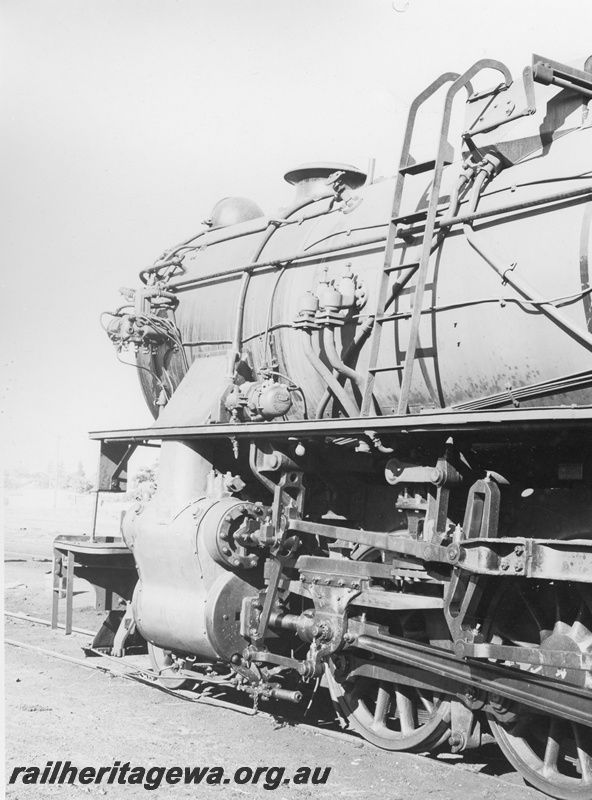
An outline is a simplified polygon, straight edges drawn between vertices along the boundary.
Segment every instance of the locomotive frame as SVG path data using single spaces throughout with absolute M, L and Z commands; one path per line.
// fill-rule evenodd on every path
M 136 446 L 161 441 L 162 455 L 157 498 L 129 512 L 122 530 L 138 566 L 139 582 L 116 639 L 118 655 L 134 626 L 147 638 L 154 668 L 168 685 L 181 685 L 202 668 L 232 672 L 231 684 L 258 698 L 300 701 L 299 682 L 324 678 L 334 701 L 352 728 L 381 748 L 422 752 L 448 744 L 455 753 L 477 746 L 487 725 L 516 769 L 535 787 L 560 799 L 592 798 L 592 536 L 588 514 L 592 505 L 592 409 L 578 394 L 592 384 L 590 369 L 505 388 L 468 401 L 421 406 L 415 386 L 419 370 L 428 386 L 430 347 L 422 347 L 426 317 L 435 313 L 435 298 L 426 308 L 435 253 L 451 231 L 459 231 L 531 314 L 546 318 L 590 355 L 592 333 L 539 294 L 507 264 L 501 264 L 475 239 L 473 226 L 493 220 L 502 225 L 518 213 L 577 206 L 589 218 L 592 183 L 477 210 L 483 191 L 506 165 L 502 154 L 478 138 L 536 112 L 535 83 L 565 92 L 585 108 L 592 95 L 592 62 L 581 71 L 535 55 L 523 74 L 522 100 L 503 101 L 514 81 L 504 65 L 486 58 L 462 75 L 446 72 L 412 103 L 387 228 L 262 258 L 262 250 L 279 230 L 330 211 L 356 212 L 362 178 L 349 168 L 302 170 L 309 182 L 316 178 L 316 195 L 298 198 L 286 213 L 263 222 L 247 208 L 246 229 L 213 224 L 141 273 L 143 285 L 133 296 L 135 304 L 113 314 L 107 330 L 118 349 L 134 348 L 150 404 L 160 414 L 152 427 L 91 434 L 102 443 L 98 492 L 124 489 L 127 463 Z M 185 293 L 239 278 L 235 319 L 222 359 L 227 367 L 215 375 L 216 342 L 200 342 L 202 361 L 195 369 L 175 315 Z M 285 270 L 312 263 L 326 264 L 316 292 L 307 292 L 292 323 L 270 324 L 276 289 Z M 264 272 L 275 274 L 262 354 L 245 355 L 244 314 L 250 282 Z M 416 117 L 423 102 L 448 84 L 435 158 L 418 164 L 409 157 Z M 185 256 L 247 234 L 258 243 L 248 263 L 202 273 L 187 271 Z M 443 203 L 442 178 L 454 158 L 448 134 L 453 100 L 462 88 L 477 113 L 461 140 L 467 152 L 458 180 Z M 288 345 L 272 336 L 282 325 L 298 344 L 310 374 L 325 388 L 321 399 L 283 373 Z M 385 254 L 372 292 L 351 273 L 357 254 L 374 247 Z M 420 206 L 408 206 L 408 181 L 427 172 L 431 182 Z M 502 75 L 494 88 L 475 92 L 470 81 L 484 68 Z M 397 363 L 384 361 L 384 333 L 390 323 L 395 331 Z M 326 261 L 348 262 L 340 283 L 328 281 Z M 396 407 L 379 401 L 386 379 L 398 389 Z M 346 324 L 356 333 L 337 352 L 335 333 Z M 307 418 L 307 397 L 316 400 L 317 418 Z M 587 283 L 573 302 L 590 304 Z M 582 233 L 582 269 L 587 268 L 587 246 Z M 415 244 L 411 261 L 404 253 Z

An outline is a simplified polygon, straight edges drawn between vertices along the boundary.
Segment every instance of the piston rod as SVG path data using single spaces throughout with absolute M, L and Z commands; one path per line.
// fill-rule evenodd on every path
M 383 636 L 377 631 L 380 637 L 373 635 L 361 635 L 356 642 L 356 647 L 432 672 L 445 678 L 453 679 L 474 687 L 503 696 L 540 712 L 592 727 L 592 694 L 582 688 L 556 682 L 530 672 L 525 673 L 501 665 L 467 659 L 462 661 L 452 653 L 397 637 Z

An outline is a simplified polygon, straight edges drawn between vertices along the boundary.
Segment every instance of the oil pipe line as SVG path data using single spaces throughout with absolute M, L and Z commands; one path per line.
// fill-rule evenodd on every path
M 276 267 L 281 263 L 299 261 L 365 246 L 383 243 L 388 238 L 384 235 L 362 237 L 354 241 L 312 250 L 297 252 L 290 256 L 283 256 L 265 261 L 259 261 L 224 271 L 201 276 L 196 276 L 184 282 L 179 282 L 170 287 L 176 292 L 191 289 L 197 284 L 235 276 L 247 270 L 257 270 L 265 268 Z M 592 194 L 592 184 L 585 187 L 557 193 L 543 197 L 506 205 L 483 211 L 446 218 L 446 227 L 513 212 L 550 203 L 554 203 Z M 420 225 L 413 227 L 405 228 L 398 233 L 401 238 L 421 233 L 424 227 Z M 435 222 L 437 228 L 441 225 L 441 220 L 437 218 Z M 343 235 L 348 233 L 344 230 Z
M 190 244 L 208 233 L 214 233 L 211 228 L 204 229 L 195 235 L 166 251 L 158 261 L 163 261 L 176 255 L 178 251 L 185 249 L 189 251 L 199 249 L 200 245 L 194 246 Z M 250 230 L 228 233 L 221 237 L 207 242 L 208 246 L 263 232 L 266 228 L 267 224 Z M 337 211 L 337 208 L 315 212 L 294 220 L 281 220 L 281 225 L 300 224 L 316 217 Z M 517 184 L 517 187 L 567 180 L 583 179 L 588 177 L 589 173 L 584 174 Z M 144 276 L 157 271 L 159 267 L 157 263 L 151 267 L 145 269 L 140 272 L 140 279 L 145 282 Z M 406 229 L 405 235 L 412 235 L 416 229 Z M 498 191 L 505 191 L 509 189 L 501 189 L 491 193 L 492 195 Z M 437 219 L 436 224 L 440 224 Z M 384 222 L 385 226 L 389 224 Z
M 363 388 L 364 378 L 362 375 L 352 368 L 347 366 L 339 357 L 336 347 L 335 336 L 336 329 L 333 324 L 324 328 L 323 341 L 326 354 L 331 365 L 334 369 L 344 377 L 347 378 L 360 388 Z
M 574 189 L 556 193 L 542 197 L 505 205 L 484 211 L 477 212 L 473 209 L 468 213 L 450 217 L 436 218 L 435 223 L 437 227 L 448 227 L 458 224 L 464 224 L 485 218 L 527 209 L 550 203 L 556 203 L 592 194 L 592 184 Z M 423 224 L 399 231 L 398 236 L 402 238 L 420 233 L 423 229 Z
M 346 362 L 350 356 L 360 348 L 364 340 L 371 330 L 375 321 L 374 315 L 367 318 L 354 338 L 345 349 L 342 355 L 342 361 Z M 318 419 L 322 418 L 325 410 L 331 398 L 331 393 L 327 387 L 316 409 L 315 416 Z
M 313 332 L 305 329 L 298 329 L 302 331 L 305 354 L 313 367 L 334 395 L 349 417 L 357 417 L 359 414 L 359 410 L 355 403 L 351 400 L 341 385 L 337 380 L 330 369 L 323 363 L 320 357 L 317 353 L 312 340 Z M 315 344 L 319 345 L 319 338 L 318 331 L 314 332 L 316 341 Z
M 264 224 L 254 228 L 233 232 L 229 231 L 217 238 L 210 238 L 203 247 L 219 244 L 264 232 L 271 223 L 280 226 L 300 224 L 330 213 L 335 213 L 339 210 L 336 206 L 328 209 L 318 210 L 295 219 L 275 218 L 269 217 Z M 141 271 L 139 276 L 143 283 L 147 282 L 146 277 L 164 267 L 166 265 L 157 263 L 171 258 L 183 249 L 189 252 L 200 249 L 202 245 L 192 245 L 191 243 L 198 240 L 206 234 L 221 230 L 208 228 L 201 231 L 194 236 L 168 250 L 159 258 L 155 264 Z M 325 199 L 321 197 L 316 200 Z
M 235 320 L 235 331 L 231 348 L 228 354 L 228 366 L 227 379 L 232 379 L 242 343 L 242 335 L 246 298 L 252 272 L 252 269 L 245 269 L 242 274 L 241 285 L 239 289 L 239 296 Z M 270 220 L 265 231 L 262 239 L 255 250 L 251 259 L 251 264 L 256 265 L 264 248 L 282 222 L 303 208 L 319 201 L 334 198 L 335 194 L 331 190 L 318 197 L 305 199 L 297 202 L 285 210 L 281 218 Z M 329 213 L 330 208 L 324 211 Z

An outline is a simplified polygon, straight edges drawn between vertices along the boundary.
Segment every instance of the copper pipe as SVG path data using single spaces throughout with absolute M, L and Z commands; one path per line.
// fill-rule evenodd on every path
M 312 337 L 312 331 L 301 329 L 303 333 L 304 350 L 307 357 L 311 364 L 325 383 L 328 389 L 335 397 L 349 417 L 357 417 L 359 414 L 359 410 L 339 383 L 331 371 L 322 361 L 313 344 Z M 315 338 L 318 346 L 318 331 L 315 331 Z
M 252 269 L 245 269 L 242 276 L 235 322 L 235 330 L 232 346 L 228 354 L 228 366 L 227 379 L 232 380 L 234 376 L 234 370 L 242 344 L 242 335 L 245 305 Z M 255 266 L 264 248 L 274 233 L 280 226 L 282 221 L 287 219 L 301 209 L 311 204 L 335 196 L 331 190 L 321 196 L 298 201 L 285 210 L 280 218 L 269 221 L 262 238 L 255 250 L 251 259 L 251 264 Z M 328 213 L 329 209 L 324 213 Z
M 367 318 L 354 338 L 346 348 L 343 353 L 343 361 L 345 362 L 353 353 L 357 351 L 373 327 L 375 318 L 372 316 Z M 331 392 L 327 388 L 321 399 L 317 408 L 315 416 L 318 419 L 322 418 L 327 405 L 331 398 Z
M 336 347 L 335 338 L 335 326 L 331 325 L 324 329 L 323 341 L 326 354 L 332 367 L 342 376 L 349 379 L 360 388 L 363 388 L 364 379 L 362 375 L 346 365 L 339 357 Z

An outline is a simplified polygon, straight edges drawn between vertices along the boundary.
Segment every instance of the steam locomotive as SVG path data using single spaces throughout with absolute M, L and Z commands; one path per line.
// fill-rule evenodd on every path
M 137 566 L 137 584 L 118 590 L 130 603 L 116 636 L 118 653 L 134 628 L 146 639 L 154 669 L 166 685 L 179 687 L 199 674 L 226 681 L 256 698 L 300 702 L 302 683 L 320 679 L 351 728 L 382 749 L 424 752 L 447 745 L 456 753 L 479 745 L 483 731 L 491 732 L 510 761 L 530 784 L 558 799 L 592 798 L 592 291 L 589 274 L 592 249 L 592 58 L 574 68 L 536 55 L 517 81 L 500 61 L 481 60 L 463 74 L 446 72 L 415 99 L 410 108 L 398 171 L 392 180 L 339 163 L 304 164 L 284 176 L 295 188 L 293 203 L 270 217 L 245 197 L 220 200 L 198 234 L 165 252 L 124 295 L 125 304 L 107 316 L 104 327 L 122 357 L 132 359 L 155 422 L 148 428 L 93 433 L 101 445 L 100 491 L 123 489 L 128 459 L 136 446 L 160 442 L 158 489 L 126 514 L 121 532 Z M 429 103 L 438 103 L 439 122 L 425 159 L 416 150 L 427 115 Z

